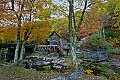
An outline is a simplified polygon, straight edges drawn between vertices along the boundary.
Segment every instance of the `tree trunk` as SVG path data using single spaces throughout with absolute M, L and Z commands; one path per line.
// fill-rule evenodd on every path
M 23 59 L 25 52 L 25 48 L 26 42 L 29 37 L 31 33 L 31 31 L 29 32 L 29 28 L 28 27 L 25 31 L 24 35 L 24 39 L 22 45 L 20 56 L 20 59 L 18 60 L 23 60 Z M 32 28 L 31 26 L 31 30 L 34 28 L 34 25 Z
M 72 50 L 72 45 L 73 47 L 72 43 L 73 41 L 72 34 L 72 13 L 71 9 L 72 5 L 70 1 L 69 4 L 70 4 L 69 7 L 69 29 L 70 41 L 70 54 Z
M 24 38 L 21 49 L 20 58 L 19 60 L 23 60 L 23 57 L 25 53 L 25 48 L 26 42 L 28 38 L 27 34 L 28 34 L 29 29 L 26 29 L 24 34 Z
M 17 43 L 15 51 L 14 62 L 15 63 L 17 63 L 18 59 L 18 55 L 20 46 L 20 40 L 18 40 Z
M 82 22 L 84 18 L 85 11 L 87 7 L 87 4 L 88 0 L 85 1 L 85 5 L 83 10 L 82 13 L 78 26 L 77 28 L 76 25 L 74 12 L 74 5 L 73 0 L 69 0 L 69 27 L 70 41 L 70 54 L 71 52 L 73 59 L 72 57 L 73 63 L 73 64 L 75 67 L 76 69 L 78 66 L 76 54 L 77 42 L 77 38 L 80 26 L 82 25 Z M 73 36 L 72 32 L 72 27 L 73 29 L 72 24 L 72 19 L 74 21 L 74 25 L 75 33 Z
M 18 59 L 18 57 L 20 46 L 20 30 L 22 22 L 21 23 L 22 14 L 18 14 L 20 15 L 16 14 L 17 20 L 18 18 L 18 22 L 17 35 L 17 45 L 15 50 L 14 63 L 17 63 Z M 24 0 L 23 1 L 23 5 L 22 3 L 21 7 L 18 7 L 20 8 L 18 9 L 22 11 L 24 6 Z M 14 9 L 14 2 L 16 0 L 12 0 L 12 9 Z M 20 4 L 18 5 L 20 6 Z M 16 10 L 12 10 L 14 11 Z
M 70 4 L 69 7 L 69 28 L 70 42 L 70 53 L 72 56 L 73 66 L 77 67 L 76 66 L 77 62 L 76 55 L 76 51 L 74 43 L 75 44 L 74 42 L 74 38 L 72 32 L 73 34 L 72 29 L 73 27 L 72 26 L 73 12 L 73 1 L 70 1 L 69 4 Z
M 102 32 L 103 30 L 103 36 L 105 40 L 105 32 L 103 27 Z
M 23 59 L 25 52 L 25 48 L 26 42 L 29 37 L 29 36 L 31 33 L 31 31 L 29 33 L 29 29 L 28 27 L 25 31 L 24 35 L 24 39 L 22 45 L 20 56 L 20 59 L 18 60 L 23 60 Z M 31 21 L 31 10 L 30 12 L 30 16 L 28 17 L 30 17 L 29 21 Z M 34 26 L 30 28 L 32 29 L 31 30 L 32 30 Z
M 20 31 L 21 23 L 21 19 L 17 19 L 19 20 L 17 32 L 17 43 L 15 51 L 14 62 L 15 63 L 17 63 L 18 59 L 19 50 L 20 46 Z
M 25 48 L 26 40 L 24 40 L 22 44 L 20 56 L 20 59 L 18 60 L 23 60 L 23 59 L 25 52 Z

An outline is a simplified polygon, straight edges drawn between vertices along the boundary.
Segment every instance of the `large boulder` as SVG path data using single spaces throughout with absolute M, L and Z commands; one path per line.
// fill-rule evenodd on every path
M 88 51 L 90 52 L 86 52 L 84 55 L 84 60 L 97 61 L 104 61 L 108 59 L 108 56 L 106 51 Z

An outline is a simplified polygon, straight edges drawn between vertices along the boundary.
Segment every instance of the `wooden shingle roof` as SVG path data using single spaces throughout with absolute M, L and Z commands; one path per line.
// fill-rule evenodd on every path
M 54 31 L 50 34 L 49 39 L 54 33 L 57 34 L 60 38 L 61 36 L 55 31 Z

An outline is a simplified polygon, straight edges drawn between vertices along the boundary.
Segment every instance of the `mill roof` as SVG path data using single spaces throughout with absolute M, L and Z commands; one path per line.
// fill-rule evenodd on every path
M 60 38 L 61 36 L 55 31 L 53 31 L 50 35 L 49 37 L 51 37 L 54 33 L 58 35 Z

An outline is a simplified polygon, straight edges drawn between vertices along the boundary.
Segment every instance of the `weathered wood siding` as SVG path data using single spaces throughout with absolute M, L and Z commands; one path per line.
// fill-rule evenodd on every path
M 61 47 L 63 49 L 68 49 L 68 43 L 67 38 L 63 37 L 62 37 L 57 33 L 55 31 L 50 35 L 49 40 L 50 45 L 57 45 Z
M 51 34 L 49 41 L 51 46 L 52 45 L 59 45 L 60 43 L 59 44 L 60 38 L 60 36 L 55 33 L 54 32 L 52 36 Z
M 62 49 L 68 49 L 68 43 L 66 38 L 60 38 L 60 45 Z

